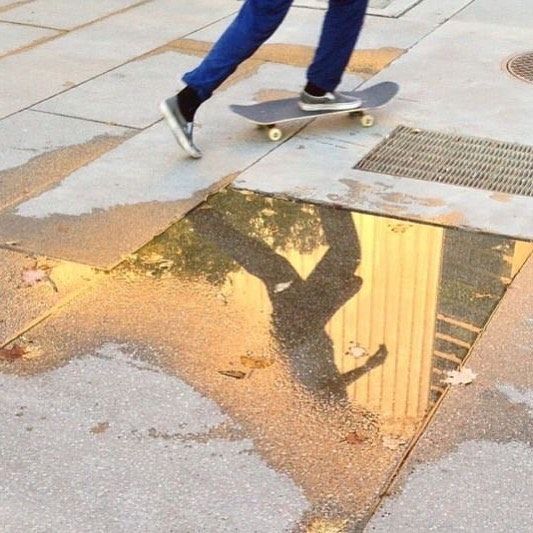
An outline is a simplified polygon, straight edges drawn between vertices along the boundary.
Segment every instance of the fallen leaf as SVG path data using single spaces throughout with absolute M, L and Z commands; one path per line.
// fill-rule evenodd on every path
M 293 284 L 293 280 L 288 282 L 276 284 L 274 289 L 274 293 L 280 293 L 288 289 Z
M 26 353 L 26 349 L 19 345 L 15 344 L 10 348 L 4 348 L 0 349 L 0 360 L 4 360 L 12 362 L 13 361 L 22 358 Z
M 90 429 L 90 432 L 94 434 L 99 434 L 103 433 L 108 430 L 110 426 L 109 422 L 100 422 L 95 426 Z
M 22 279 L 24 283 L 28 286 L 33 286 L 43 281 L 47 281 L 49 278 L 47 272 L 41 269 L 31 269 L 23 271 L 22 275 Z
M 142 263 L 147 265 L 156 264 L 160 263 L 160 262 L 165 260 L 165 258 L 160 254 L 153 252 L 148 255 L 141 258 Z
M 357 344 L 351 344 L 348 348 L 346 355 L 349 355 L 355 358 L 359 358 L 367 356 L 368 354 L 367 350 L 361 346 Z
M 241 371 L 228 370 L 226 371 L 218 371 L 219 374 L 236 379 L 243 379 L 246 377 L 246 373 Z
M 396 450 L 405 445 L 405 441 L 400 438 L 392 436 L 386 435 L 382 437 L 383 446 L 391 450 Z
M 274 361 L 271 359 L 260 357 L 256 357 L 247 355 L 245 356 L 241 356 L 240 360 L 242 365 L 248 368 L 253 369 L 264 369 L 269 367 L 273 365 Z
M 20 243 L 17 241 L 6 241 L 4 244 L 4 245 L 9 246 L 18 246 Z
M 360 436 L 357 432 L 353 431 L 345 436 L 342 442 L 346 442 L 353 445 L 358 444 L 364 443 L 366 439 Z
M 474 298 L 477 299 L 491 299 L 495 298 L 495 296 L 489 293 L 474 293 Z
M 25 346 L 25 352 L 23 356 L 24 359 L 36 359 L 42 356 L 43 355 L 43 351 L 41 347 L 37 345 L 31 344 L 29 344 Z
M 476 379 L 477 376 L 478 375 L 468 368 L 464 368 L 460 370 L 453 370 L 447 372 L 447 377 L 443 381 L 443 383 L 453 385 L 467 385 L 471 383 Z
M 306 526 L 306 533 L 346 533 L 349 522 L 349 519 L 335 518 L 325 518 L 319 517 L 314 519 Z

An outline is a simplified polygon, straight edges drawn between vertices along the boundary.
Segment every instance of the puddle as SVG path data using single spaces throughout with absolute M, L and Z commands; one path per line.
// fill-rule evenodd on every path
M 532 245 L 506 239 L 294 202 L 231 190 L 221 192 L 132 257 L 118 274 L 170 287 L 187 287 L 188 298 L 182 298 L 179 320 L 189 320 L 188 344 L 170 366 L 196 388 L 209 394 L 230 413 L 253 439 L 264 458 L 278 470 L 288 473 L 304 490 L 314 509 L 306 523 L 327 518 L 336 521 L 360 519 L 369 511 L 424 418 L 445 389 L 441 379 L 460 364 L 483 329 L 510 282 L 532 251 Z M 170 293 L 166 295 L 159 305 L 163 317 Z

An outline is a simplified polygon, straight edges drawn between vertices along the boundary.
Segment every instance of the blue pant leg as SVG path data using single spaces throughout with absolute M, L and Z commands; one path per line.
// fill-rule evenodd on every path
M 224 33 L 198 67 L 184 76 L 183 81 L 194 89 L 202 100 L 208 99 L 216 88 L 220 86 L 237 68 L 241 63 L 252 55 L 275 31 L 283 21 L 288 12 L 293 0 L 246 0 L 237 17 Z
M 326 91 L 334 91 L 340 83 L 342 76 L 352 54 L 364 21 L 368 0 L 330 0 L 328 10 L 326 15 L 318 48 L 312 64 L 308 70 L 308 80 L 315 85 Z

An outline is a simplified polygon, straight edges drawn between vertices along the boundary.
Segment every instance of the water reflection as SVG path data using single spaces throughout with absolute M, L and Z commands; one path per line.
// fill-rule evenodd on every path
M 354 403 L 380 416 L 383 431 L 409 436 L 442 391 L 441 381 L 444 373 L 460 364 L 486 322 L 508 283 L 531 252 L 531 245 L 492 236 L 484 236 L 424 225 L 229 191 L 217 195 L 141 252 L 139 265 L 144 254 L 159 253 L 173 260 L 172 272 L 179 276 L 203 277 L 254 316 L 269 314 L 273 339 L 293 380 L 312 396 L 342 404 Z
M 211 242 L 240 265 L 246 271 L 236 274 L 244 277 L 241 284 L 249 274 L 262 281 L 272 308 L 272 331 L 280 346 L 293 375 L 307 390 L 322 397 L 347 400 L 347 387 L 365 374 L 383 363 L 388 354 L 384 344 L 360 366 L 344 372 L 340 371 L 335 361 L 334 341 L 326 331 L 326 326 L 337 312 L 361 290 L 363 279 L 355 274 L 361 262 L 361 250 L 357 232 L 349 212 L 318 208 L 317 212 L 321 225 L 327 251 L 315 262 L 311 259 L 309 273 L 305 279 L 285 256 L 277 253 L 263 241 L 236 230 L 220 212 L 214 209 L 200 210 L 192 214 L 189 218 L 197 234 Z

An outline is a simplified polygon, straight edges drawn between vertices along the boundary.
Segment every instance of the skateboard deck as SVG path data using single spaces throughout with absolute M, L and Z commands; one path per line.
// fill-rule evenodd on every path
M 231 110 L 249 121 L 259 126 L 269 127 L 269 137 L 274 141 L 280 140 L 282 136 L 281 130 L 275 126 L 290 121 L 306 120 L 323 116 L 339 114 L 350 114 L 359 116 L 363 126 L 368 127 L 373 126 L 374 118 L 367 112 L 384 106 L 395 97 L 399 90 L 398 84 L 391 82 L 383 82 L 361 90 L 349 91 L 342 94 L 358 97 L 363 101 L 361 107 L 355 110 L 348 111 L 344 110 L 307 112 L 300 109 L 299 104 L 299 97 L 286 98 L 248 105 L 230 105 Z

